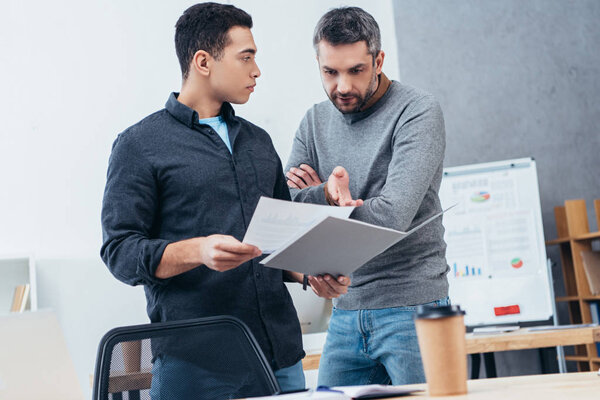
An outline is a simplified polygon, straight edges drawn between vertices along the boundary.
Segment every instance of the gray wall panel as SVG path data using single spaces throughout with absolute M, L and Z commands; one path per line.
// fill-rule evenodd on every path
M 549 239 L 556 237 L 553 207 L 573 198 L 584 198 L 588 203 L 591 230 L 598 228 L 593 215 L 592 200 L 600 196 L 600 1 L 518 0 L 472 0 L 452 1 L 430 0 L 396 0 L 394 4 L 399 60 L 399 70 L 402 82 L 431 92 L 440 100 L 445 115 L 447 136 L 446 166 L 451 166 L 531 156 L 537 161 L 545 236 Z M 540 372 L 513 360 L 527 356 L 522 352 L 512 352 L 499 358 L 498 371 L 505 375 Z M 548 255 L 559 264 L 557 249 L 549 249 Z M 562 282 L 555 282 L 557 294 L 564 293 Z M 554 277 L 562 279 L 560 265 L 556 265 Z M 569 318 L 561 315 L 563 322 Z

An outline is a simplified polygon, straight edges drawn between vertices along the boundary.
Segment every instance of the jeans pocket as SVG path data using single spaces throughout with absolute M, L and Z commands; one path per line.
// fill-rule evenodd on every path
M 446 297 L 441 299 L 426 303 L 418 305 L 404 306 L 393 308 L 399 311 L 411 312 L 415 312 L 418 306 L 437 307 L 450 305 L 450 301 L 449 297 Z
M 424 304 L 427 306 L 441 307 L 442 306 L 448 306 L 451 304 L 450 301 L 449 297 L 448 297 L 434 301 L 430 303 Z

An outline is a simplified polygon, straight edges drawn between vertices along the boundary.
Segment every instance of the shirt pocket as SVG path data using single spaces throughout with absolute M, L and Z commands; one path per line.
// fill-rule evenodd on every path
M 259 152 L 251 150 L 247 150 L 247 155 L 249 158 L 249 162 L 252 166 L 257 189 L 258 189 L 261 195 L 273 197 L 278 173 L 279 165 L 277 156 L 267 152 Z

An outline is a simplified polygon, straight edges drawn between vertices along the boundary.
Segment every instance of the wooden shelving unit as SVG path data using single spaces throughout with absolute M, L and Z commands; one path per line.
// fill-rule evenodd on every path
M 28 297 L 28 301 L 26 305 L 26 310 L 37 311 L 37 291 L 35 267 L 34 257 L 26 255 L 0 255 L 0 315 L 7 314 L 11 311 L 14 298 L 15 290 L 18 286 L 28 284 L 30 287 Z
M 555 245 L 559 246 L 566 296 L 556 298 L 556 302 L 567 302 L 571 324 L 592 323 L 589 301 L 600 300 L 600 295 L 592 295 L 585 272 L 581 255 L 581 251 L 590 251 L 592 247 L 592 242 L 600 239 L 600 232 L 590 232 L 585 200 L 567 200 L 564 205 L 554 208 L 557 231 L 559 238 L 545 243 L 549 245 Z M 575 346 L 575 355 L 566 356 L 565 360 L 577 362 L 579 371 L 592 371 L 600 369 L 600 357 L 595 344 Z M 594 204 L 597 224 L 600 228 L 600 199 L 595 199 Z

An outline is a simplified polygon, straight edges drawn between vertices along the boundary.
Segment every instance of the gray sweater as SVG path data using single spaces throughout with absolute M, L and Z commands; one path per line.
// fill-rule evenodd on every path
M 351 218 L 377 225 L 404 231 L 441 210 L 438 194 L 441 180 L 445 145 L 445 132 L 442 112 L 438 102 L 430 95 L 394 81 L 381 99 L 365 111 L 349 114 L 340 113 L 329 100 L 315 105 L 306 113 L 296 134 L 290 158 L 285 170 L 303 163 L 312 166 L 324 183 L 337 165 L 343 166 L 349 172 L 351 193 L 354 199 L 364 199 L 364 204 L 352 213 Z M 438 218 L 368 262 L 351 275 L 352 282 L 347 294 L 335 300 L 334 305 L 341 309 L 374 309 L 421 304 L 446 297 L 448 293 L 447 270 L 442 220 Z M 326 204 L 322 185 L 291 190 L 293 201 Z

